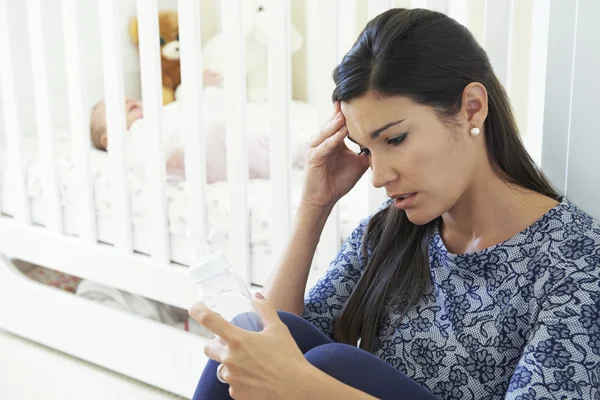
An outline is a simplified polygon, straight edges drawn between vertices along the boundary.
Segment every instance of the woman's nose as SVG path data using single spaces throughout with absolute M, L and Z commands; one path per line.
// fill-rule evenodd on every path
M 397 179 L 397 174 L 388 166 L 381 162 L 376 162 L 373 156 L 371 160 L 372 178 L 372 183 L 374 187 L 379 188 L 385 187 L 387 184 L 392 182 Z

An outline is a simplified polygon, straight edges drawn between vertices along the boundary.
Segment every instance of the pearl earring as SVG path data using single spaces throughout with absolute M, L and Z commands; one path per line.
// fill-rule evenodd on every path
M 477 137 L 480 133 L 480 129 L 476 127 L 474 127 L 470 130 L 470 134 L 475 137 L 476 135 Z

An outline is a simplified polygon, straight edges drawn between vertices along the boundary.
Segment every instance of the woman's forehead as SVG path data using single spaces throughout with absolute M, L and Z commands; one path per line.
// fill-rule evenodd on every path
M 346 123 L 351 135 L 357 135 L 364 136 L 388 124 L 404 120 L 410 115 L 416 104 L 407 98 L 399 96 L 387 97 L 381 97 L 367 94 L 359 98 L 354 99 L 348 102 L 341 102 L 341 109 L 346 119 Z

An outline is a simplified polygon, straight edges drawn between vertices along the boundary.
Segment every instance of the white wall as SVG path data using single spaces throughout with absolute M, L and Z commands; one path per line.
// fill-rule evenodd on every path
M 600 37 L 597 30 L 597 19 L 600 14 L 600 3 L 596 0 L 580 0 L 576 2 L 569 0 L 554 0 L 552 4 L 550 25 L 546 103 L 542 158 L 542 167 L 557 188 L 564 193 L 576 204 L 600 220 L 600 129 L 598 128 L 600 81 L 598 74 L 600 70 Z

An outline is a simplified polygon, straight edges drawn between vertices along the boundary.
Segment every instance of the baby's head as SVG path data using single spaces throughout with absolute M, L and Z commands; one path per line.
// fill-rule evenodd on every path
M 107 150 L 107 135 L 106 112 L 105 101 L 101 101 L 93 107 L 91 116 L 90 127 L 91 139 L 95 148 L 102 150 Z M 137 99 L 126 97 L 125 107 L 126 115 L 126 129 L 129 130 L 132 124 L 138 119 L 143 117 L 142 103 Z

